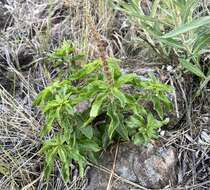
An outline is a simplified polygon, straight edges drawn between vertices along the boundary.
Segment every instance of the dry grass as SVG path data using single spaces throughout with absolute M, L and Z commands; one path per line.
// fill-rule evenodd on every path
M 51 68 L 50 64 L 46 64 L 46 56 L 53 48 L 58 46 L 63 39 L 71 39 L 75 44 L 79 51 L 88 53 L 87 59 L 92 59 L 98 56 L 96 46 L 94 46 L 91 40 L 90 29 L 86 23 L 84 1 L 62 0 L 49 1 L 43 0 L 26 0 L 22 1 L 14 0 L 7 0 L 7 6 L 8 10 L 12 16 L 11 26 L 4 31 L 0 32 L 0 146 L 0 190 L 30 189 L 34 190 L 51 189 L 57 190 L 66 189 L 82 189 L 87 182 L 87 179 L 82 179 L 78 177 L 78 172 L 76 168 L 73 171 L 73 178 L 72 182 L 65 185 L 59 172 L 60 168 L 59 163 L 56 163 L 55 174 L 48 183 L 44 181 L 42 172 L 43 166 L 43 158 L 37 153 L 41 145 L 41 141 L 39 137 L 39 132 L 42 126 L 43 119 L 41 113 L 37 109 L 33 107 L 32 103 L 38 92 L 52 80 L 58 71 Z M 192 96 L 193 86 L 180 76 L 180 73 L 175 71 L 177 75 L 171 74 L 166 74 L 166 81 L 171 79 L 176 89 L 176 96 L 175 100 L 177 107 L 176 111 L 180 116 L 180 120 L 173 130 L 168 130 L 162 140 L 168 145 L 176 147 L 178 151 L 179 165 L 177 166 L 179 179 L 178 184 L 174 189 L 210 189 L 210 128 L 210 116 L 209 111 L 210 101 L 207 96 L 210 90 L 209 85 L 205 90 L 204 94 L 201 98 L 193 100 Z M 165 72 L 164 67 L 164 63 L 157 63 L 157 59 L 153 58 L 153 53 L 141 43 L 136 40 L 136 31 L 135 27 L 129 24 L 125 16 L 118 12 L 114 12 L 109 6 L 107 1 L 92 0 L 89 9 L 95 21 L 97 29 L 108 44 L 107 53 L 123 59 L 127 63 L 123 66 L 130 69 L 132 65 L 139 68 L 146 67 L 161 67 L 161 72 Z M 136 184 L 120 177 L 103 167 L 104 171 L 109 173 L 115 178 L 134 186 L 134 188 L 138 189 L 144 188 Z M 128 63 L 128 60 L 134 63 Z
M 173 145 L 178 151 L 178 155 L 179 163 L 177 172 L 178 174 L 178 178 L 179 188 L 194 189 L 210 189 L 210 170 L 209 166 L 210 160 L 210 151 L 209 147 L 210 143 L 210 134 L 209 130 L 210 124 L 210 117 L 209 110 L 210 102 L 208 96 L 209 86 L 205 89 L 202 96 L 197 98 L 193 98 L 194 87 L 192 78 L 179 76 L 176 74 L 171 78 L 173 78 L 176 89 L 179 99 L 181 98 L 182 102 L 180 101 L 178 105 L 183 112 L 178 114 L 182 115 L 182 116 L 172 130 L 167 132 L 167 134 L 164 140 L 166 146 Z

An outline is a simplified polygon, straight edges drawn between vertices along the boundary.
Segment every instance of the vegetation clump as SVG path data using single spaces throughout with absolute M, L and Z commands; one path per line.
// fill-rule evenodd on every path
M 171 103 L 167 95 L 168 92 L 172 90 L 170 86 L 161 83 L 154 75 L 150 74 L 149 80 L 143 81 L 135 74 L 123 74 L 119 66 L 119 60 L 112 58 L 107 58 L 106 61 L 108 68 L 109 75 L 103 71 L 103 59 L 98 59 L 94 60 L 82 66 L 71 64 L 70 71 L 63 80 L 56 80 L 42 91 L 36 99 L 35 104 L 40 106 L 45 116 L 46 121 L 41 133 L 42 138 L 48 134 L 48 140 L 44 140 L 41 152 L 45 154 L 45 175 L 48 179 L 53 169 L 55 160 L 59 159 L 62 164 L 62 175 L 67 182 L 70 175 L 70 163 L 74 160 L 79 165 L 80 171 L 80 175 L 83 176 L 85 166 L 88 160 L 94 161 L 97 153 L 106 148 L 115 141 L 131 141 L 135 144 L 140 144 L 145 143 L 152 139 L 157 137 L 156 130 L 168 122 L 165 114 L 171 107 Z M 73 49 L 69 52 L 65 41 L 64 46 L 56 50 L 52 55 L 56 52 L 67 52 L 73 61 L 75 59 L 70 56 L 74 53 Z M 65 59 L 66 53 L 61 53 L 58 61 Z M 78 110 L 78 106 L 83 104 L 88 105 L 82 110 Z
M 203 6 L 202 1 L 194 0 L 163 0 L 165 1 L 157 0 L 145 6 L 141 6 L 142 1 L 136 0 L 132 0 L 128 2 L 121 0 L 116 0 L 114 5 L 119 10 L 125 13 L 129 18 L 131 22 L 139 28 L 140 38 L 146 42 L 166 63 L 174 62 L 186 70 L 200 78 L 201 83 L 199 88 L 197 94 L 210 82 L 210 69 L 204 65 L 201 64 L 203 55 L 209 51 L 210 36 L 209 27 L 210 22 L 209 9 L 207 6 Z

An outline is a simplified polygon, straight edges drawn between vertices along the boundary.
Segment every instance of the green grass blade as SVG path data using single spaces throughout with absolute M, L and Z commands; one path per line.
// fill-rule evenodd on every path
M 194 45 L 192 46 L 194 46 L 193 49 L 193 54 L 196 54 L 197 53 L 206 46 L 210 44 L 210 34 L 205 34 L 203 35 L 195 41 Z
M 194 65 L 193 64 L 188 61 L 190 60 L 183 60 L 185 59 L 181 60 L 181 63 L 184 68 L 197 76 L 201 78 L 204 78 L 205 80 L 206 77 L 203 72 L 202 72 L 198 66 Z
M 198 28 L 208 24 L 210 24 L 210 16 L 207 16 L 200 18 L 192 21 L 192 22 L 185 24 L 184 24 L 179 27 L 178 27 L 174 30 L 162 36 L 161 38 L 172 38 L 184 33 L 185 33 Z
M 153 19 L 155 17 L 158 9 L 158 6 L 160 2 L 160 0 L 155 0 L 152 7 L 151 16 Z

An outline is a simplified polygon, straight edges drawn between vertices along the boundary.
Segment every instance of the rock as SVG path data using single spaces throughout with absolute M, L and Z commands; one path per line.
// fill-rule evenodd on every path
M 80 102 L 75 108 L 77 112 L 81 113 L 88 109 L 90 107 L 90 103 L 87 101 L 82 101 L 84 102 Z
M 175 185 L 177 181 L 176 167 L 177 161 L 176 152 L 173 147 L 169 147 L 165 148 L 157 144 L 149 144 L 146 146 L 136 146 L 132 144 L 120 144 L 117 159 L 115 167 L 115 173 L 120 176 L 128 180 L 136 183 L 147 188 L 152 188 L 156 189 L 163 188 L 170 184 L 171 185 Z M 89 184 L 85 190 L 106 190 L 110 175 L 96 169 L 92 168 L 89 172 L 89 176 L 90 180 Z M 102 157 L 101 162 L 103 166 L 111 170 L 113 166 L 114 155 L 115 153 L 115 147 L 112 152 L 105 152 Z M 112 179 L 112 189 L 117 190 L 126 190 L 136 188 L 124 183 L 120 180 Z
M 18 65 L 19 69 L 26 69 L 27 71 L 27 67 L 31 65 L 30 64 L 33 60 L 34 53 L 32 48 L 29 46 L 25 44 L 22 44 L 19 48 L 18 53 L 17 51 Z
M 7 8 L 3 5 L 4 1 L 3 4 L 0 0 L 0 30 L 5 29 L 6 25 L 7 27 L 11 18 L 11 16 L 8 11 Z

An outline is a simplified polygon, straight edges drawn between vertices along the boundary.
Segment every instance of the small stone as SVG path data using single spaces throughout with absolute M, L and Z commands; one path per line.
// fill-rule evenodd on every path
M 167 66 L 167 71 L 172 72 L 173 71 L 173 67 L 170 65 Z
M 90 107 L 90 103 L 87 101 L 82 101 L 84 102 L 80 102 L 76 107 L 76 111 L 80 113 L 84 112 L 86 110 Z
M 163 136 L 165 135 L 165 131 L 163 130 L 160 131 L 160 136 L 164 137 Z
M 22 44 L 19 49 L 17 53 L 18 60 L 20 68 L 27 68 L 33 60 L 33 58 L 34 54 L 32 49 L 28 46 L 26 44 Z

